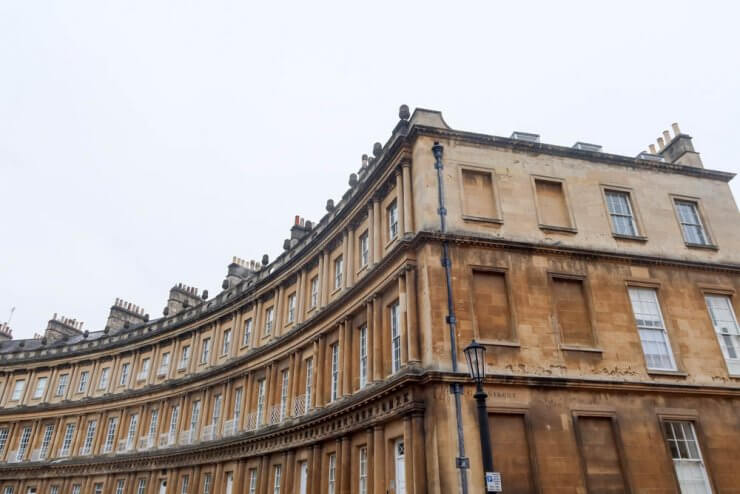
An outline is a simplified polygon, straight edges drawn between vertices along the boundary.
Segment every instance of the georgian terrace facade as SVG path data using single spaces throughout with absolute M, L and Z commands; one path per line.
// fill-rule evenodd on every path
M 174 287 L 191 296 L 162 319 L 56 340 L 5 341 L 0 348 L 1 378 L 0 415 L 0 487 L 2 494 L 51 493 L 141 494 L 170 493 L 422 493 L 460 490 L 455 412 L 450 384 L 464 384 L 462 424 L 470 467 L 466 474 L 470 492 L 482 492 L 480 451 L 474 405 L 461 349 L 474 338 L 487 346 L 489 409 L 495 461 L 507 492 L 677 492 L 689 476 L 698 492 L 732 492 L 739 481 L 732 465 L 740 455 L 740 337 L 735 316 L 740 285 L 740 220 L 727 184 L 733 175 L 705 169 L 680 131 L 657 153 L 629 159 L 586 147 L 566 148 L 519 138 L 502 138 L 451 130 L 436 111 L 419 110 L 402 116 L 390 137 L 350 180 L 350 188 L 314 227 L 298 221 L 284 251 L 271 265 L 231 264 L 224 292 L 202 301 L 193 287 Z M 452 372 L 444 268 L 440 262 L 442 241 L 450 250 L 459 373 Z M 432 147 L 436 141 L 444 147 L 443 172 L 447 233 L 439 232 L 438 187 Z

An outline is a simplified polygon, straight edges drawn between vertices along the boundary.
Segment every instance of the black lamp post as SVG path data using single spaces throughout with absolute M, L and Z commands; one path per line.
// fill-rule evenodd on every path
M 486 479 L 488 475 L 493 473 L 494 469 L 489 426 L 488 415 L 486 404 L 487 395 L 483 390 L 482 384 L 485 376 L 485 348 L 482 344 L 478 343 L 473 340 L 464 350 L 471 378 L 476 382 L 476 392 L 474 395 L 477 405 L 482 457 L 484 472 L 484 492 L 487 492 L 487 484 Z

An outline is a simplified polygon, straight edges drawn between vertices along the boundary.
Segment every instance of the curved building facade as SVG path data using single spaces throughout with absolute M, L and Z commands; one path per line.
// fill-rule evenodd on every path
M 488 415 L 494 464 L 506 493 L 738 492 L 740 447 L 740 329 L 736 318 L 740 285 L 740 216 L 728 186 L 732 174 L 705 169 L 688 136 L 675 127 L 656 148 L 635 158 L 605 153 L 598 146 L 582 143 L 569 147 L 542 144 L 537 135 L 517 132 L 506 138 L 453 130 L 435 110 L 402 111 L 390 138 L 350 178 L 350 188 L 315 226 L 297 217 L 282 254 L 271 263 L 232 261 L 222 291 L 212 298 L 180 283 L 170 290 L 165 317 L 151 321 L 141 308 L 119 299 L 113 304 L 105 331 L 84 332 L 76 320 L 54 315 L 44 335 L 32 340 L 13 340 L 4 326 L 0 346 L 0 487 L 1 494 L 251 494 L 310 493 L 413 494 L 485 491 L 476 407 L 463 349 L 473 338 L 486 346 Z

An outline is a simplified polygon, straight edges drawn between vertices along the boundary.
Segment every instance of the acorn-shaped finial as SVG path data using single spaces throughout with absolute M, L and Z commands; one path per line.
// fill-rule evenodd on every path
M 409 108 L 406 104 L 402 104 L 399 109 L 399 118 L 402 120 L 407 121 L 410 117 L 410 112 Z

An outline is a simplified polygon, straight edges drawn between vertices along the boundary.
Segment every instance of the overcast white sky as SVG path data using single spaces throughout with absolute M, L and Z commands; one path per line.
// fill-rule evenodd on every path
M 514 129 L 541 133 L 543 142 L 568 145 L 578 140 L 603 144 L 605 151 L 635 156 L 675 121 L 692 136 L 707 168 L 739 171 L 740 63 L 736 2 L 429 2 L 304 2 L 296 3 L 228 1 L 44 1 L 3 0 L 0 7 L 0 322 L 16 307 L 11 324 L 16 338 L 42 331 L 54 311 L 85 321 L 85 329 L 102 330 L 112 301 L 119 296 L 142 306 L 154 317 L 160 317 L 170 286 L 181 281 L 217 293 L 233 254 L 247 259 L 279 254 L 295 213 L 318 220 L 328 198 L 340 199 L 364 152 L 390 135 L 400 103 L 441 110 L 451 127 L 506 136 Z M 740 178 L 731 185 L 740 198 Z

